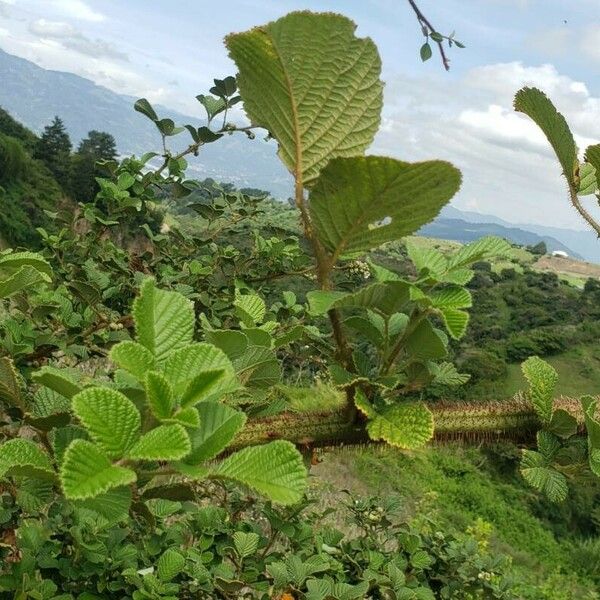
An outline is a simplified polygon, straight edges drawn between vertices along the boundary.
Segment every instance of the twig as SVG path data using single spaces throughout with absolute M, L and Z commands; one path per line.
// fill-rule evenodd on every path
M 437 30 L 433 27 L 428 19 L 424 15 L 416 4 L 414 0 L 408 0 L 409 5 L 411 6 L 423 30 L 427 29 L 431 33 L 435 33 Z M 444 51 L 443 42 L 437 40 L 436 42 L 438 46 L 442 61 L 444 67 L 446 71 L 450 71 L 450 62 Z

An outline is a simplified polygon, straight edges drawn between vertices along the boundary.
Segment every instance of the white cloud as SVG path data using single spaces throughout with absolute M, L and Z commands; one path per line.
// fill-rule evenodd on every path
M 51 21 L 41 18 L 29 24 L 29 32 L 43 39 L 50 40 L 58 40 L 61 45 L 66 49 L 70 50 L 96 58 L 104 57 L 116 60 L 128 60 L 127 55 L 115 48 L 112 44 L 100 39 L 93 40 L 87 37 L 71 24 L 60 21 Z
M 43 18 L 41 18 L 29 24 L 29 31 L 34 34 L 44 37 L 56 38 L 71 37 L 75 35 L 80 35 L 80 32 L 73 26 L 65 22 L 53 21 L 49 21 Z
M 460 81 L 454 83 L 449 94 L 447 81 L 440 77 L 433 79 L 401 77 L 391 81 L 386 90 L 386 104 L 384 124 L 376 140 L 374 151 L 409 160 L 440 158 L 453 162 L 463 171 L 463 186 L 454 203 L 457 207 L 493 214 L 513 223 L 533 222 L 583 229 L 584 225 L 568 204 L 565 183 L 560 174 L 560 168 L 547 141 L 534 123 L 525 116 L 514 112 L 512 103 L 515 92 L 524 85 L 536 86 L 546 91 L 572 126 L 580 147 L 600 140 L 600 98 L 592 96 L 585 85 L 561 74 L 551 65 L 531 67 L 515 62 L 488 65 L 473 69 Z
M 74 19 L 92 22 L 101 22 L 106 20 L 106 16 L 90 7 L 87 3 L 82 0 L 51 0 L 51 3 L 54 9 L 64 15 Z

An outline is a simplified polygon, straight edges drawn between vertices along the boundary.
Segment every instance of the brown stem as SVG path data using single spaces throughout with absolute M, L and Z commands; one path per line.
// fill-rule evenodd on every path
M 433 33 L 437 31 L 430 22 L 424 15 L 416 4 L 414 0 L 408 0 L 409 5 L 411 6 L 414 12 L 421 27 L 429 30 L 429 33 Z M 450 71 L 450 62 L 445 53 L 443 42 L 437 41 L 438 48 L 439 50 L 443 65 L 446 71 Z

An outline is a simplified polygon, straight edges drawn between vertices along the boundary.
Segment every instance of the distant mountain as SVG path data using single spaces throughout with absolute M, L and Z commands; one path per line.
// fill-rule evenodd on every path
M 116 138 L 119 154 L 139 154 L 159 148 L 160 138 L 152 123 L 146 118 L 133 110 L 135 98 L 118 94 L 74 74 L 44 69 L 31 62 L 0 50 L 0 105 L 21 123 L 38 133 L 57 115 L 62 118 L 75 145 L 93 129 L 109 132 Z M 253 187 L 267 190 L 277 197 L 284 199 L 291 195 L 291 178 L 277 158 L 275 142 L 267 143 L 259 136 L 254 140 L 248 140 L 244 134 L 227 137 L 202 149 L 199 157 L 190 160 L 190 171 L 196 177 L 209 177 L 230 182 L 240 187 Z M 178 124 L 201 125 L 200 119 L 183 115 L 164 107 L 156 106 L 159 115 L 171 118 Z M 181 149 L 188 139 L 182 134 L 173 140 Z
M 528 231 L 543 237 L 549 237 L 557 240 L 572 250 L 571 256 L 581 255 L 586 261 L 600 264 L 600 241 L 595 233 L 590 230 L 577 230 L 533 224 L 529 223 L 518 224 L 512 223 L 491 215 L 459 210 L 451 206 L 447 206 L 442 211 L 439 218 L 459 219 L 472 224 L 490 223 L 510 228 L 515 228 Z
M 439 217 L 432 222 L 420 229 L 418 234 L 423 236 L 463 242 L 470 242 L 489 235 L 498 236 L 506 239 L 513 243 L 525 246 L 535 245 L 545 241 L 548 251 L 561 250 L 573 257 L 582 260 L 582 257 L 553 237 L 547 236 L 541 236 L 533 232 L 514 227 L 507 227 L 493 223 L 471 223 L 461 219 Z

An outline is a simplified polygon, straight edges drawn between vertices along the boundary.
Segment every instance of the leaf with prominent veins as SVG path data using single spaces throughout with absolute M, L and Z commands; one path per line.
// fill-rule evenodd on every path
M 344 16 L 328 13 L 293 12 L 278 20 L 242 33 L 229 35 L 226 39 L 228 49 L 239 70 L 237 80 L 245 109 L 253 124 L 267 129 L 279 143 L 279 155 L 300 186 L 310 186 L 328 161 L 334 157 L 360 155 L 370 145 L 379 126 L 382 103 L 381 63 L 375 44 L 369 38 L 361 39 L 355 36 L 355 24 Z
M 434 218 L 459 189 L 461 180 L 460 172 L 449 163 L 442 161 L 430 161 L 419 163 L 408 163 L 386 157 L 369 156 L 334 159 L 324 168 L 310 195 L 310 213 L 313 225 L 321 243 L 331 256 L 332 264 L 339 258 L 360 255 L 384 243 L 412 234 Z

